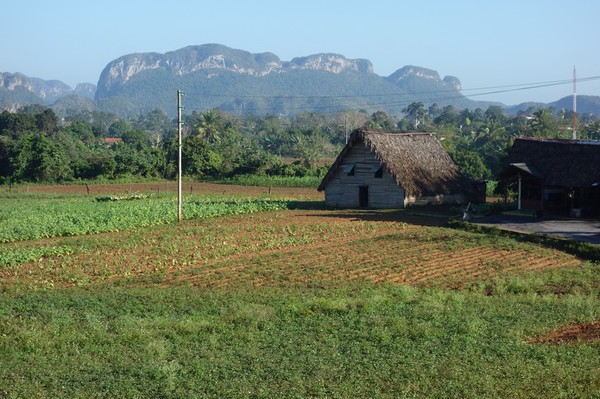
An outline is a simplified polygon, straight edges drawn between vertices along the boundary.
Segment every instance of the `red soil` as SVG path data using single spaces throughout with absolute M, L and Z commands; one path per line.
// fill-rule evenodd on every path
M 541 336 L 536 337 L 528 341 L 529 343 L 546 344 L 582 344 L 600 341 L 600 320 L 594 322 L 582 324 L 581 323 L 564 326 L 549 333 Z

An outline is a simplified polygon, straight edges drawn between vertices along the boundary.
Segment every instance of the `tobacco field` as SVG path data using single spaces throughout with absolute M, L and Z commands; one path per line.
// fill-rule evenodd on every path
M 115 193 L 80 194 L 21 192 L 0 196 L 0 397 L 287 397 L 394 398 L 398 397 L 481 398 L 597 397 L 600 391 L 600 344 L 596 324 L 600 317 L 600 272 L 598 265 L 556 248 L 513 237 L 445 227 L 444 219 L 401 211 L 325 210 L 319 200 L 281 192 L 276 195 L 224 192 L 187 194 L 184 198 L 184 221 L 178 225 L 173 194 L 155 194 L 135 198 L 100 201 L 95 197 L 123 195 L 115 189 Z M 564 339 L 560 331 L 568 326 L 571 335 Z

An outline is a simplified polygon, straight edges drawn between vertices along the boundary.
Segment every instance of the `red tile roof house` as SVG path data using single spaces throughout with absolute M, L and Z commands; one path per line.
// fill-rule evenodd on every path
M 118 142 L 121 142 L 122 140 L 122 138 L 114 137 L 110 137 L 112 138 L 104 138 L 104 143 L 108 145 L 112 145 Z

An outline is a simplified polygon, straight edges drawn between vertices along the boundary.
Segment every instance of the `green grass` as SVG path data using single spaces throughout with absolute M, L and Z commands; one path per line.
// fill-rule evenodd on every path
M 7 397 L 286 397 L 424 397 L 455 398 L 542 397 L 594 397 L 600 390 L 598 344 L 552 346 L 527 344 L 526 339 L 565 323 L 599 319 L 598 295 L 569 294 L 565 295 L 502 292 L 492 295 L 471 291 L 453 291 L 392 286 L 359 285 L 335 290 L 259 290 L 231 292 L 190 288 L 152 289 L 110 289 L 31 292 L 16 296 L 0 295 L 0 395 Z

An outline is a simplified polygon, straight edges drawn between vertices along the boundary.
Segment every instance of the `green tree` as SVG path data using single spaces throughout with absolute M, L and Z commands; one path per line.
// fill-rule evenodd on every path
M 527 135 L 531 137 L 551 138 L 555 138 L 559 136 L 559 132 L 558 123 L 552 114 L 551 110 L 543 108 L 534 112 L 531 119 L 529 121 L 527 128 Z
M 159 176 L 164 168 L 164 154 L 161 149 L 146 147 L 139 149 L 134 146 L 123 142 L 115 144 L 112 148 L 116 164 L 115 175 L 126 175 L 150 177 L 155 177 Z
M 141 117 L 133 123 L 134 130 L 141 130 L 147 135 L 150 144 L 155 147 L 159 147 L 163 141 L 172 137 L 177 133 L 176 122 L 172 121 L 161 109 L 156 109 Z
M 7 136 L 0 135 L 0 183 L 1 183 L 12 178 L 14 173 L 12 162 L 16 149 L 15 142 Z
M 182 165 L 184 174 L 200 177 L 213 176 L 219 175 L 223 160 L 220 154 L 212 150 L 204 138 L 199 136 L 187 136 L 184 141 L 182 151 Z
M 488 108 L 485 112 L 485 118 L 487 122 L 492 121 L 496 123 L 501 125 L 505 124 L 507 118 L 502 107 L 494 105 L 488 107 Z
M 123 137 L 123 135 L 125 135 L 129 133 L 133 130 L 132 126 L 126 121 L 122 120 L 118 120 L 114 122 L 113 122 L 108 129 L 108 134 L 109 132 L 110 137 Z
M 121 136 L 120 136 L 124 142 L 134 147 L 138 150 L 141 150 L 151 145 L 150 137 L 146 132 L 139 129 L 130 129 L 130 130 L 123 132 Z
M 492 120 L 479 128 L 477 132 L 471 148 L 478 153 L 483 160 L 488 169 L 492 171 L 493 174 L 497 174 L 504 167 L 504 163 L 508 150 L 512 145 L 513 138 L 507 134 L 504 126 Z
M 464 151 L 459 150 L 451 154 L 454 161 L 462 172 L 468 176 L 476 180 L 485 180 L 491 177 L 491 172 L 484 163 L 482 158 L 477 152 L 468 150 Z
M 8 111 L 3 111 L 0 115 L 0 135 L 10 136 L 11 137 L 17 139 L 29 132 L 36 131 L 37 129 L 35 118 L 35 115 L 31 114 L 22 114 L 12 113 Z
M 425 121 L 425 116 L 427 111 L 422 102 L 412 102 L 405 108 L 402 111 L 407 119 L 412 122 L 412 126 L 416 131 L 419 125 L 423 124 Z
M 35 115 L 36 126 L 39 131 L 44 131 L 48 133 L 55 132 L 58 128 L 58 119 L 54 112 L 50 109 L 47 109 L 42 112 Z
M 223 118 L 220 113 L 213 109 L 210 109 L 201 114 L 195 127 L 199 136 L 203 137 L 206 141 L 210 143 L 218 141 L 220 138 L 221 133 L 223 129 Z
M 434 123 L 439 126 L 441 125 L 448 126 L 458 126 L 459 115 L 455 107 L 449 105 L 444 107 L 443 107 L 438 116 L 434 119 Z
M 41 182 L 58 182 L 70 179 L 74 176 L 69 165 L 69 161 L 63 150 L 56 144 L 42 134 L 28 134 L 21 140 L 19 153 L 16 158 L 15 178 L 18 180 Z
M 80 140 L 90 140 L 94 139 L 94 136 L 92 127 L 89 123 L 85 122 L 77 121 L 78 122 L 73 122 L 67 126 L 64 130 L 69 134 L 74 137 Z
M 83 154 L 79 162 L 75 163 L 73 166 L 75 178 L 86 179 L 92 179 L 100 177 L 111 178 L 113 177 L 117 168 L 117 163 L 113 156 L 110 152 L 99 149 L 90 150 Z
M 112 124 L 118 120 L 117 116 L 113 113 L 108 113 L 96 111 L 93 111 L 91 115 L 91 121 L 93 130 L 96 137 L 107 137 L 108 131 Z
M 377 111 L 372 114 L 369 120 L 365 123 L 365 127 L 371 129 L 379 129 L 390 130 L 394 128 L 395 124 L 391 117 L 386 113 L 382 111 Z
M 583 127 L 581 130 L 581 137 L 589 139 L 598 140 L 600 139 L 600 120 L 596 120 L 585 125 Z

